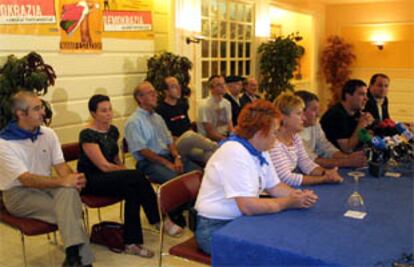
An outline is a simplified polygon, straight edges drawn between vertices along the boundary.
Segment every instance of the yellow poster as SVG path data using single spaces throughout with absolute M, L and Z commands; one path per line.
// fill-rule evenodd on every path
M 104 0 L 104 11 L 103 15 L 104 21 L 104 36 L 112 38 L 150 39 L 154 38 L 152 16 L 152 0 Z
M 102 21 L 103 5 L 104 4 L 102 0 L 60 0 L 59 9 L 59 26 L 61 38 L 60 43 L 60 52 L 77 53 L 81 53 L 100 52 L 102 49 L 102 31 L 103 25 Z

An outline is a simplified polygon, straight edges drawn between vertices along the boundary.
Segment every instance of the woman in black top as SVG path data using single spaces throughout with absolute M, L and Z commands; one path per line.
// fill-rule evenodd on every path
M 102 95 L 93 95 L 89 101 L 88 106 L 93 119 L 91 123 L 86 128 L 81 131 L 79 138 L 80 148 L 81 152 L 77 167 L 78 171 L 84 173 L 87 179 L 87 184 L 81 193 L 105 196 L 121 197 L 125 199 L 124 232 L 125 253 L 146 257 L 153 257 L 154 253 L 150 250 L 142 246 L 143 240 L 140 218 L 140 207 L 142 206 L 150 224 L 159 225 L 160 220 L 157 208 L 156 196 L 151 185 L 144 175 L 136 170 L 128 170 L 121 162 L 118 154 L 119 150 L 117 142 L 119 138 L 119 132 L 117 128 L 111 124 L 113 114 L 109 97 Z M 166 225 L 167 234 L 176 235 L 182 232 L 182 228 L 174 224 L 167 218 Z

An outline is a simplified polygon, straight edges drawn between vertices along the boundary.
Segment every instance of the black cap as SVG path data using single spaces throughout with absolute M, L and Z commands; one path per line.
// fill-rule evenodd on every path
M 227 83 L 238 82 L 242 81 L 243 79 L 241 76 L 231 75 L 229 77 L 228 75 L 225 79 L 226 84 Z

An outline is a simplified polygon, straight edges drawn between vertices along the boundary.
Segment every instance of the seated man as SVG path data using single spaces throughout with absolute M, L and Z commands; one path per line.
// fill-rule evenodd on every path
M 342 151 L 346 153 L 350 153 L 361 148 L 362 144 L 359 140 L 358 133 L 360 130 L 368 127 L 373 123 L 374 119 L 370 113 L 366 112 L 362 112 L 367 101 L 367 88 L 365 83 L 360 80 L 348 80 L 345 84 L 342 90 L 341 101 L 329 109 L 322 117 L 320 123 L 329 141 Z
M 228 92 L 223 96 L 231 103 L 232 117 L 232 122 L 234 127 L 237 126 L 237 122 L 238 116 L 241 110 L 241 105 L 240 103 L 239 94 L 242 88 L 242 78 L 239 76 L 229 76 L 225 79 Z
M 300 133 L 306 151 L 311 159 L 317 164 L 324 168 L 343 167 L 361 167 L 366 165 L 366 158 L 364 155 L 363 151 L 360 151 L 349 154 L 344 153 L 340 151 L 328 141 L 317 119 L 319 116 L 319 99 L 315 94 L 305 91 L 296 91 L 295 95 L 300 97 L 303 101 L 305 105 L 304 113 L 304 128 Z
M 222 76 L 214 75 L 209 78 L 207 86 L 210 89 L 211 95 L 200 104 L 198 115 L 198 132 L 214 141 L 221 141 L 232 132 L 233 128 L 231 108 L 231 105 L 229 101 L 223 98 L 226 89 L 224 79 Z
M 256 92 L 258 88 L 258 84 L 257 80 L 253 77 L 247 77 L 243 82 L 243 86 L 244 92 L 240 98 L 240 100 L 241 108 L 242 108 L 247 104 L 259 99 L 260 99 L 260 96 L 256 94 Z
M 376 121 L 381 121 L 390 118 L 388 110 L 388 98 L 387 98 L 389 83 L 390 81 L 388 76 L 384 74 L 375 74 L 371 77 L 368 92 L 368 100 L 364 111 L 369 113 L 373 116 Z
M 0 188 L 3 192 L 4 203 L 8 211 L 15 216 L 38 219 L 50 223 L 57 224 L 63 240 L 66 256 L 63 266 L 91 266 L 93 257 L 89 243 L 89 239 L 84 230 L 82 216 L 82 205 L 79 192 L 85 185 L 86 181 L 84 175 L 79 173 L 73 173 L 69 166 L 65 163 L 60 144 L 56 135 L 52 129 L 42 126 L 45 113 L 42 103 L 37 95 L 28 91 L 21 91 L 12 98 L 12 111 L 17 121 L 10 122 L 0 133 Z M 55 169 L 58 177 L 51 177 L 51 166 Z
M 161 184 L 185 172 L 200 169 L 200 167 L 191 161 L 180 155 L 177 150 L 170 132 L 161 116 L 155 112 L 154 108 L 156 107 L 157 95 L 155 90 L 151 83 L 147 82 L 142 82 L 134 90 L 134 97 L 139 106 L 133 114 L 128 118 L 125 128 L 125 135 L 128 145 L 129 151 L 137 161 L 137 169 L 142 171 L 154 181 Z
M 187 102 L 181 98 L 181 87 L 176 78 L 172 76 L 169 76 L 164 79 L 162 91 L 163 90 L 165 94 L 164 101 L 159 104 L 156 109 L 156 112 L 162 116 L 173 136 L 176 141 L 177 149 L 180 155 L 184 156 L 201 163 L 205 164 L 212 154 L 217 148 L 217 143 L 216 143 L 201 135 L 193 131 L 191 127 L 191 123 L 188 114 L 189 107 Z

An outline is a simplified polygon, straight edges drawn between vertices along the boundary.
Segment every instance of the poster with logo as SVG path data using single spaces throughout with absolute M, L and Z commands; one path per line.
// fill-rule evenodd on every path
M 56 17 L 55 0 L 0 0 L 0 33 L 17 34 L 56 34 L 57 30 L 56 25 Z
M 102 49 L 102 16 L 103 2 L 100 0 L 60 0 L 59 7 L 60 12 L 59 21 L 60 34 L 61 38 L 60 43 L 60 51 L 68 53 L 87 53 L 100 52 Z
M 140 39 L 150 39 L 154 38 L 152 20 L 152 0 L 104 0 L 104 10 L 103 14 L 104 22 L 104 33 L 105 37 Z

